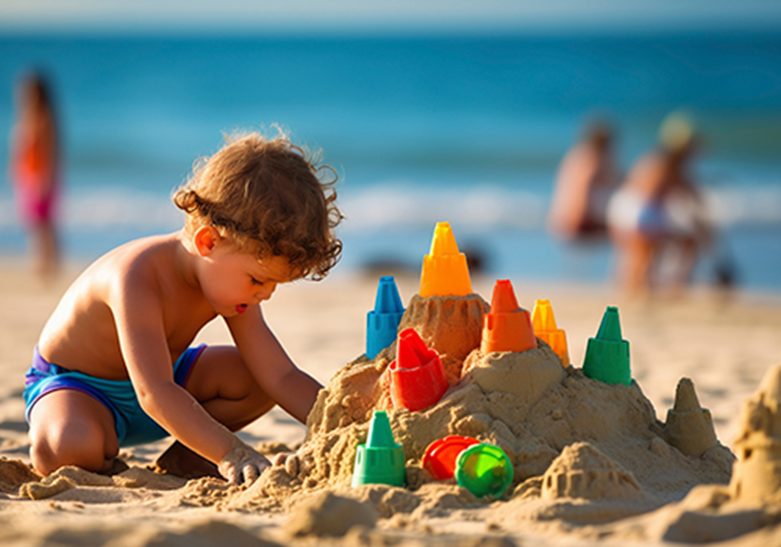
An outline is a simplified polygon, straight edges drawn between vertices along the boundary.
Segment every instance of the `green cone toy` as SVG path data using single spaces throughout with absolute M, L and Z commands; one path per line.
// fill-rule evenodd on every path
M 366 444 L 359 444 L 357 449 L 352 482 L 352 486 L 355 487 L 366 484 L 385 484 L 395 486 L 404 486 L 406 482 L 405 460 L 403 447 L 395 442 L 388 417 L 386 411 L 374 411 L 370 425 Z
M 613 306 L 608 306 L 604 314 L 596 337 L 589 338 L 583 366 L 583 373 L 588 377 L 609 384 L 619 384 L 630 385 L 631 381 L 629 342 L 622 337 L 618 308 Z

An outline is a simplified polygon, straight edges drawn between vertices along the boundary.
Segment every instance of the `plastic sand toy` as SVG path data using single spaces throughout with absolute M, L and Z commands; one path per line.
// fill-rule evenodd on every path
M 507 280 L 497 280 L 494 287 L 490 312 L 485 315 L 482 336 L 481 349 L 482 353 L 497 352 L 519 352 L 538 347 L 528 311 L 519 307 L 511 282 Z
M 366 346 L 366 356 L 372 360 L 380 351 L 390 345 L 396 338 L 398 326 L 405 311 L 393 276 L 382 276 L 379 281 L 374 309 L 367 314 Z
M 352 481 L 352 486 L 355 487 L 366 484 L 385 484 L 395 486 L 404 486 L 406 482 L 405 457 L 402 446 L 395 442 L 386 411 L 375 411 L 370 424 L 367 440 L 365 444 L 359 444 L 357 448 Z
M 423 257 L 423 261 L 419 293 L 421 297 L 436 296 L 464 296 L 473 292 L 465 254 L 460 252 L 449 223 L 440 221 L 436 226 L 432 240 L 429 254 Z
M 455 477 L 456 460 L 461 452 L 472 445 L 479 444 L 478 440 L 471 437 L 463 436 L 451 435 L 434 441 L 427 447 L 422 460 L 422 465 L 432 476 L 435 480 L 443 480 Z
M 449 386 L 442 363 L 438 354 L 435 350 L 428 348 L 414 329 L 409 328 L 402 331 L 399 335 L 396 348 L 397 354 L 396 359 L 389 365 L 391 398 L 395 408 L 403 408 L 413 411 L 423 410 L 438 402 Z
M 618 307 L 608 306 L 604 314 L 596 337 L 589 338 L 583 366 L 583 373 L 588 377 L 609 384 L 619 384 L 630 385 L 631 379 L 629 342 L 622 338 Z
M 558 328 L 550 301 L 546 299 L 539 299 L 535 301 L 532 313 L 532 324 L 535 335 L 545 341 L 557 355 L 561 361 L 563 366 L 566 367 L 570 364 L 566 334 L 564 330 Z
M 501 497 L 513 482 L 514 472 L 510 459 L 500 447 L 492 444 L 481 443 L 469 447 L 462 451 L 457 458 L 455 476 L 458 484 L 479 498 L 489 494 L 495 497 Z

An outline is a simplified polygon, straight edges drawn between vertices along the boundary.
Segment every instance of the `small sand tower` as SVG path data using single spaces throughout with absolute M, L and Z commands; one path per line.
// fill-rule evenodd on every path
M 449 384 L 454 384 L 460 381 L 462 362 L 471 351 L 480 346 L 484 314 L 488 311 L 488 304 L 478 295 L 473 293 L 465 254 L 459 252 L 455 238 L 448 222 L 439 222 L 434 230 L 430 253 L 424 256 L 419 293 L 413 296 L 399 326 L 399 331 L 413 327 L 429 347 L 437 351 L 441 358 Z
M 758 505 L 771 502 L 781 502 L 781 365 L 777 365 L 768 371 L 755 395 L 746 402 L 741 419 L 742 426 L 741 433 L 734 444 L 738 459 L 734 465 L 730 488 L 733 498 L 745 502 Z
M 667 418 L 664 428 L 664 436 L 668 443 L 677 448 L 686 455 L 699 457 L 706 451 L 716 445 L 718 441 L 715 432 L 710 411 L 701 407 L 695 391 L 693 382 L 688 378 L 682 378 L 677 385 L 674 406 L 668 411 Z

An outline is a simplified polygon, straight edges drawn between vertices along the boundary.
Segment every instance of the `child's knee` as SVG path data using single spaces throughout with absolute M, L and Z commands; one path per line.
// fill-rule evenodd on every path
M 104 468 L 107 455 L 105 434 L 99 424 L 91 423 L 86 421 L 82 422 L 71 421 L 58 427 L 50 427 L 43 431 L 32 432 L 30 455 L 34 468 L 45 475 L 65 465 L 74 465 L 92 471 L 99 471 Z

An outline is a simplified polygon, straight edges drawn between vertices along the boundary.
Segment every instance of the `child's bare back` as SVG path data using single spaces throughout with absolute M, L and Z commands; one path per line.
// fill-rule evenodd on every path
M 51 362 L 55 362 L 66 368 L 106 379 L 125 380 L 129 378 L 120 347 L 112 310 L 112 293 L 127 287 L 128 277 L 132 276 L 158 294 L 163 314 L 163 325 L 172 362 L 186 349 L 203 326 L 216 316 L 197 288 L 187 284 L 177 265 L 177 258 L 183 250 L 180 233 L 150 237 L 130 242 L 109 252 L 89 266 L 68 289 L 42 331 L 38 345 L 41 355 Z
M 31 438 L 31 458 L 37 470 L 47 473 L 66 463 L 100 471 L 109 467 L 120 446 L 148 442 L 172 434 L 179 442 L 173 447 L 218 466 L 220 474 L 231 480 L 254 480 L 269 462 L 233 434 L 277 404 L 303 423 L 321 386 L 294 365 L 263 319 L 260 302 L 269 299 L 278 285 L 305 276 L 323 277 L 338 258 L 342 246 L 331 231 L 341 217 L 326 184 L 321 183 L 303 153 L 284 138 L 269 140 L 255 134 L 233 141 L 208 160 L 176 194 L 173 201 L 187 213 L 185 226 L 180 232 L 137 240 L 119 247 L 97 260 L 72 284 L 44 328 L 26 378 L 25 399 Z M 219 314 L 226 322 L 236 346 L 190 346 L 200 329 Z

